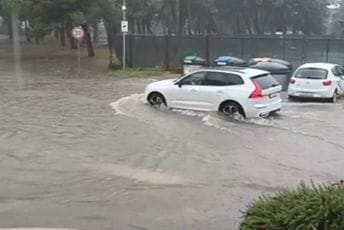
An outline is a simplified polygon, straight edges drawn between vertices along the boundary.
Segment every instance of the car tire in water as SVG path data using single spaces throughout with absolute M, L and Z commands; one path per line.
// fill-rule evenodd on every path
M 297 101 L 296 100 L 296 98 L 294 96 L 288 95 L 288 101 L 293 102 Z
M 329 100 L 330 103 L 336 103 L 337 101 L 337 91 L 335 91 L 333 95 Z
M 225 102 L 220 106 L 219 111 L 222 114 L 227 117 L 236 118 L 240 118 L 244 119 L 245 118 L 245 114 L 240 104 L 237 103 L 232 101 L 228 101 L 230 102 Z
M 154 93 L 149 94 L 148 98 L 147 99 L 149 104 L 155 107 L 160 107 L 162 105 L 166 106 L 166 101 L 163 95 L 159 93 L 154 92 Z

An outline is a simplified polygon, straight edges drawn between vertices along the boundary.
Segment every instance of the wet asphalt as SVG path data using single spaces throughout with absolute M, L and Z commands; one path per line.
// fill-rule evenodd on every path
M 284 107 L 278 116 L 267 119 L 252 119 L 242 122 L 225 119 L 217 114 L 177 110 L 156 110 L 145 104 L 142 94 L 145 85 L 160 77 L 133 79 L 104 77 L 76 78 L 62 78 L 48 73 L 39 75 L 24 72 L 19 80 L 6 63 L 0 61 L 0 227 L 32 227 L 73 228 L 82 230 L 147 229 L 238 229 L 242 212 L 248 204 L 262 193 L 273 193 L 286 186 L 294 188 L 300 181 L 331 182 L 344 178 L 344 130 L 343 101 L 333 104 L 318 102 L 290 102 L 284 98 Z

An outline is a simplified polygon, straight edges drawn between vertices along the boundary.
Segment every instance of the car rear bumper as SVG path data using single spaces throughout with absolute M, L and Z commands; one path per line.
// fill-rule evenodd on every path
M 289 88 L 288 91 L 288 95 L 293 97 L 308 98 L 330 98 L 333 96 L 334 90 L 331 88 L 319 90 L 309 90 L 299 89 Z
M 246 110 L 246 117 L 263 117 L 268 115 L 271 113 L 279 111 L 282 109 L 282 101 L 279 97 L 279 99 L 272 102 L 267 103 L 256 101 L 258 102 L 252 102 L 250 108 Z

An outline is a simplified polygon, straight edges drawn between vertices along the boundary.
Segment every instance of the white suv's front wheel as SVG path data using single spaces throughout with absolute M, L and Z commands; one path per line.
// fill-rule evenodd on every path
M 234 118 L 237 119 L 243 119 L 245 118 L 245 114 L 242 108 L 238 103 L 234 102 L 224 102 L 220 107 L 219 112 L 228 117 Z
M 166 105 L 166 102 L 164 96 L 162 94 L 154 92 L 154 93 L 149 94 L 148 98 L 147 99 L 149 104 L 155 107 L 160 107 L 162 105 Z

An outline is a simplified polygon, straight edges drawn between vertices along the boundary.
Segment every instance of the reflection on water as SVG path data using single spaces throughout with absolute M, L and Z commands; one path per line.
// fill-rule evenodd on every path
M 20 38 L 18 22 L 19 22 L 17 13 L 14 9 L 11 16 L 12 20 L 13 41 L 14 64 L 14 71 L 17 82 L 18 87 L 22 87 L 24 83 L 23 80 L 22 76 L 21 59 L 21 53 Z

